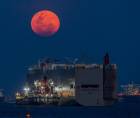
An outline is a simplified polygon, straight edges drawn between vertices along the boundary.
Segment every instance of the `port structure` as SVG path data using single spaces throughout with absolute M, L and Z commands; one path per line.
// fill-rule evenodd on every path
M 140 96 L 140 84 L 135 84 L 133 81 L 129 84 L 125 85 L 121 85 L 121 91 L 120 95 L 123 96 Z

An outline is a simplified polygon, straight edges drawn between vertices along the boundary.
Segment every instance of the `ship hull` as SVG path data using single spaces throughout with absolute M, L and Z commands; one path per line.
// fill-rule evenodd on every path
M 60 99 L 55 97 L 54 99 L 54 97 L 50 98 L 44 97 L 29 97 L 31 98 L 27 98 L 16 100 L 16 104 L 21 105 L 48 105 L 52 104 L 53 105 L 57 105 L 59 100 Z

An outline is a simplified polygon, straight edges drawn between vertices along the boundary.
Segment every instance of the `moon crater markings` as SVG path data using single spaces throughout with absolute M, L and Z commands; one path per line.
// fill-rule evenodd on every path
M 54 12 L 47 10 L 43 10 L 38 12 L 32 17 L 31 23 L 31 27 L 34 33 L 38 34 L 36 35 L 45 36 L 43 37 L 51 36 L 57 32 L 59 30 L 60 26 L 60 21 L 58 17 Z

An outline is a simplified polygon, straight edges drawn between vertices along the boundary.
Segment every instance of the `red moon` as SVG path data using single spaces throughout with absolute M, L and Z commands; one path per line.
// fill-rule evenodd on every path
M 40 36 L 46 37 L 51 36 L 57 32 L 59 30 L 60 26 L 60 22 L 59 18 L 54 12 L 47 10 L 43 10 L 38 12 L 32 17 L 31 23 L 31 27 L 34 33 L 35 33 Z

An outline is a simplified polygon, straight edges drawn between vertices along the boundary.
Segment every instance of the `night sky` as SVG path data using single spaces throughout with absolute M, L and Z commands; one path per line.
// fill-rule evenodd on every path
M 140 84 L 140 68 L 139 70 L 140 62 L 140 52 L 139 54 L 140 46 L 140 8 L 139 6 L 140 2 L 134 2 L 127 0 L 0 0 L 0 65 L 0 88 L 4 89 L 6 93 L 14 94 L 14 90 L 15 91 L 22 87 L 25 80 L 27 69 L 30 65 L 37 63 L 38 59 L 46 57 L 62 58 L 67 57 L 79 57 L 83 52 L 93 59 L 93 62 L 98 63 L 102 63 L 103 56 L 106 52 L 110 52 L 111 62 L 118 64 L 118 83 L 123 84 L 133 81 Z M 61 26 L 59 31 L 53 36 L 48 38 L 43 38 L 38 36 L 33 33 L 30 26 L 30 22 L 33 15 L 37 12 L 44 9 L 48 9 L 54 11 L 59 17 L 61 22 Z

